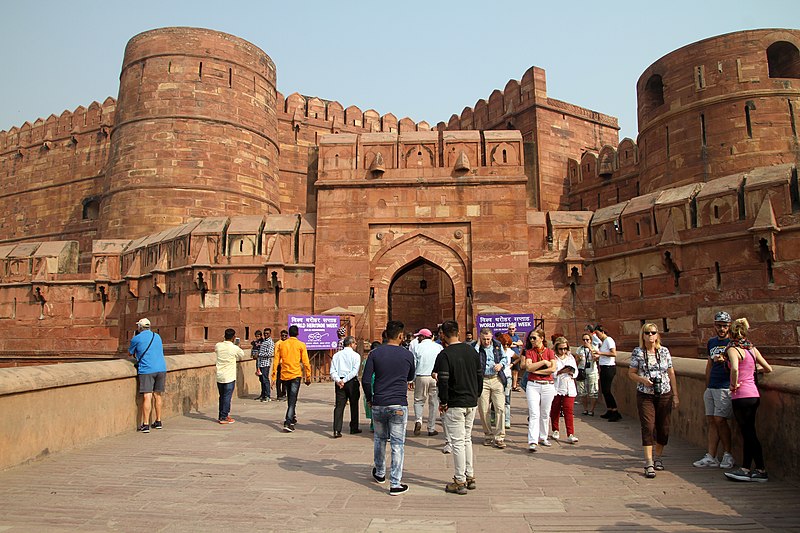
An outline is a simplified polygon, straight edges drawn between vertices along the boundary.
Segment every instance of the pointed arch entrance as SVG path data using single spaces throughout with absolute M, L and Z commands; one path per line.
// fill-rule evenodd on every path
M 453 283 L 448 274 L 436 265 L 425 259 L 419 258 L 398 271 L 390 284 L 388 294 L 388 320 L 401 320 L 406 326 L 407 331 L 417 331 L 423 327 L 431 329 L 444 321 L 455 317 L 455 296 Z
M 426 277 L 436 274 L 440 292 L 444 286 L 444 295 L 449 289 L 451 296 L 442 307 L 451 306 L 451 315 L 443 319 L 454 319 L 463 327 L 472 322 L 471 302 L 467 299 L 471 282 L 468 258 L 458 243 L 440 239 L 420 229 L 394 239 L 383 247 L 373 256 L 370 266 L 371 304 L 372 308 L 370 326 L 372 338 L 380 338 L 380 334 L 389 318 L 391 289 L 408 288 L 415 278 L 417 291 L 419 290 L 422 277 L 418 277 L 424 270 L 426 285 L 430 289 L 433 278 Z M 392 318 L 403 320 L 399 313 L 398 302 L 392 302 Z M 443 320 L 438 320 L 432 324 L 426 323 L 423 327 L 432 327 Z M 409 322 L 407 331 L 413 327 Z M 444 316 L 443 310 L 440 316 Z

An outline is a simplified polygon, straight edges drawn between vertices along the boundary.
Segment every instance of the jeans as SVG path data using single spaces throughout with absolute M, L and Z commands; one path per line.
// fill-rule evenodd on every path
M 270 398 L 270 367 L 260 367 L 261 373 L 259 377 L 261 387 L 261 391 L 260 398 Z
M 284 425 L 293 424 L 296 417 L 296 405 L 301 382 L 301 378 L 297 378 L 283 381 L 284 390 L 287 392 L 287 408 Z
M 385 476 L 386 472 L 385 450 L 387 441 L 391 444 L 391 460 L 390 481 L 392 487 L 400 487 L 401 483 L 404 457 L 404 445 L 408 412 L 408 407 L 399 405 L 383 406 L 372 405 L 372 412 L 374 427 L 374 462 L 377 476 Z
M 477 408 L 451 407 L 445 413 L 443 419 L 452 448 L 454 467 L 454 477 L 457 482 L 464 483 L 467 477 L 474 477 L 472 439 L 472 429 Z
M 218 420 L 224 420 L 229 417 L 232 396 L 235 386 L 235 380 L 228 383 L 217 383 L 219 395 L 219 405 Z
M 505 397 L 505 428 L 509 429 L 511 425 L 511 402 L 512 382 L 511 378 L 508 378 L 504 391 Z
M 574 435 L 574 404 L 576 398 L 564 395 L 556 395 L 552 404 L 550 412 L 551 428 L 552 426 L 553 431 L 559 431 L 559 424 L 561 412 L 563 411 L 567 435 Z
M 529 414 L 528 433 L 528 444 L 538 444 L 540 439 L 545 440 L 548 436 L 550 411 L 553 400 L 555 396 L 555 388 L 552 383 L 544 384 L 528 381 L 526 388 L 526 394 L 528 405 Z

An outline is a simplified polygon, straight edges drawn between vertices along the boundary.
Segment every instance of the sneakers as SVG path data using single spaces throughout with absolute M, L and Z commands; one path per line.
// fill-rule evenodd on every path
M 725 469 L 732 469 L 735 465 L 735 461 L 733 457 L 729 452 L 725 452 L 722 459 L 723 460 L 719 463 L 719 467 Z
M 288 433 L 290 432 L 294 432 L 295 428 L 295 424 L 293 423 L 285 423 L 283 429 L 283 431 Z
M 549 447 L 552 445 L 550 441 L 546 438 L 542 439 L 540 439 L 540 444 L 544 446 Z
M 401 484 L 400 486 L 396 487 L 391 487 L 389 493 L 391 496 L 395 496 L 403 494 L 409 490 L 409 488 L 407 484 Z
M 413 432 L 414 437 L 415 436 L 419 436 L 421 432 L 421 428 L 422 426 L 421 422 L 417 421 L 415 424 Z
M 555 431 L 553 431 L 551 437 L 552 439 L 558 441 L 560 436 L 559 431 L 557 430 Z
M 753 482 L 768 482 L 768 476 L 766 472 L 757 470 L 751 470 L 750 481 Z
M 468 491 L 467 484 L 465 483 L 459 482 L 454 478 L 453 483 L 448 483 L 445 487 L 445 493 L 452 493 L 462 495 L 466 495 Z
M 725 472 L 725 476 L 730 479 L 738 481 L 751 481 L 751 472 L 748 470 L 743 468 L 739 468 L 728 472 Z
M 386 480 L 385 474 L 384 476 L 378 476 L 376 467 L 373 467 L 372 472 L 372 476 L 374 480 L 378 483 L 383 484 Z
M 235 420 L 229 416 L 224 419 L 220 419 L 219 422 L 219 424 L 231 424 L 235 422 Z
M 475 490 L 476 488 L 476 482 L 475 477 L 467 476 L 466 477 L 466 488 L 469 490 Z
M 427 433 L 429 437 L 431 436 L 435 436 L 439 434 L 439 432 L 438 431 L 434 429 L 435 430 L 429 430 Z
M 163 429 L 163 426 L 161 421 L 159 419 L 152 424 L 152 428 L 157 429 Z
M 495 440 L 493 444 L 494 446 L 495 447 L 499 449 L 505 449 L 507 446 L 504 440 L 500 439 L 499 440 Z
M 150 426 L 146 424 L 141 424 L 137 429 L 137 431 L 144 433 L 149 433 L 150 431 Z
M 717 458 L 708 453 L 706 453 L 703 458 L 697 461 L 693 462 L 693 466 L 698 468 L 715 467 L 720 467 L 720 463 Z M 725 455 L 731 458 L 729 453 Z M 733 466 L 732 464 L 726 468 L 730 468 Z
M 532 453 L 537 452 L 538 448 L 536 443 L 530 443 L 528 447 L 528 451 Z
M 571 434 L 569 436 L 568 434 L 567 441 L 568 443 L 573 444 L 577 443 L 579 440 L 575 435 Z
M 451 454 L 452 452 L 452 447 L 450 443 L 448 442 L 446 442 L 441 451 L 442 451 L 443 454 Z

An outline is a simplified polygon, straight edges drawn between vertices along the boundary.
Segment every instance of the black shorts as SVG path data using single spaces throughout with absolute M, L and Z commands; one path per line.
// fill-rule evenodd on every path
M 158 373 L 142 374 L 138 374 L 139 393 L 164 392 L 165 388 L 165 384 L 166 372 L 156 372 Z

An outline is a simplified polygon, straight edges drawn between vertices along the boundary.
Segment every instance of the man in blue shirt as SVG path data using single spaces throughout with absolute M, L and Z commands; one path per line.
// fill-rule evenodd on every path
M 708 424 L 708 442 L 707 452 L 704 457 L 692 464 L 696 467 L 717 467 L 727 469 L 734 468 L 734 459 L 730 452 L 731 448 L 731 433 L 728 421 L 732 416 L 732 402 L 730 396 L 730 376 L 724 357 L 729 341 L 729 333 L 731 318 L 727 312 L 722 311 L 715 314 L 714 325 L 716 336 L 709 339 L 707 343 L 707 353 L 706 378 L 707 388 L 704 393 L 705 412 Z M 722 462 L 717 459 L 718 444 L 722 444 L 723 453 Z
M 138 382 L 138 392 L 143 396 L 140 408 L 140 423 L 137 430 L 146 433 L 150 433 L 150 422 L 151 406 L 154 406 L 155 414 L 155 420 L 152 426 L 155 430 L 164 428 L 161 421 L 162 396 L 165 389 L 166 367 L 161 336 L 150 330 L 151 324 L 148 318 L 142 318 L 137 323 L 137 332 L 130 342 L 129 353 L 137 358 Z
M 386 479 L 386 469 L 385 448 L 388 440 L 391 446 L 390 495 L 399 495 L 408 491 L 408 485 L 401 484 L 404 454 L 404 447 L 408 410 L 407 391 L 415 376 L 415 364 L 411 352 L 401 346 L 404 330 L 404 323 L 393 320 L 387 323 L 386 329 L 387 343 L 377 347 L 368 356 L 362 377 L 362 384 L 367 404 L 371 407 L 374 426 L 374 467 L 371 474 L 377 483 L 384 483 Z M 374 387 L 371 379 L 374 373 Z
M 356 345 L 355 336 L 345 336 L 342 340 L 342 349 L 334 354 L 332 360 L 330 368 L 330 376 L 335 385 L 335 404 L 333 422 L 333 437 L 339 439 L 342 435 L 343 417 L 345 406 L 349 400 L 350 406 L 350 434 L 356 434 L 363 433 L 359 426 L 359 403 L 360 393 L 358 379 L 358 374 L 361 364 L 361 356 L 353 349 Z

